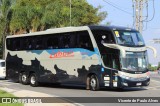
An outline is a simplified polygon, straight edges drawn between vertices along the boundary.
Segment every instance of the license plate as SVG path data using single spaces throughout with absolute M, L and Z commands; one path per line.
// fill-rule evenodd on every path
M 139 86 L 143 84 L 142 83 L 138 83 L 135 85 Z

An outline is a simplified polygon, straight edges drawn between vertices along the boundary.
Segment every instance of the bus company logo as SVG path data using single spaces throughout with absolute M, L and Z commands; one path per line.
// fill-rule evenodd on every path
M 56 53 L 52 55 L 52 53 L 49 58 L 58 58 L 69 57 L 73 57 L 74 56 L 74 52 L 73 51 L 67 52 L 60 52 L 60 51 Z

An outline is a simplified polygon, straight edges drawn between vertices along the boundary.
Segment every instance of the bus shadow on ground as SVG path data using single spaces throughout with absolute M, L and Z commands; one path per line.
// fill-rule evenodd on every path
M 81 90 L 86 90 L 85 86 L 80 86 L 76 85 L 78 86 L 72 85 L 67 85 L 53 84 L 42 84 L 41 82 L 40 87 L 54 88 L 61 89 L 66 89 Z M 146 88 L 142 87 L 133 87 L 129 88 L 118 89 L 108 88 L 102 88 L 99 90 L 97 91 L 102 91 L 117 92 L 126 92 L 137 91 L 141 91 L 148 90 Z
M 4 78 L 0 78 L 0 81 L 7 80 Z
M 122 88 L 124 89 L 118 88 L 113 89 L 111 88 L 102 88 L 101 91 L 105 91 L 114 92 L 128 92 L 139 91 L 143 91 L 148 89 L 141 87 L 131 87 L 129 88 Z
M 63 85 L 56 83 L 58 84 L 48 83 L 40 83 L 38 87 L 54 88 L 57 89 L 66 89 L 81 90 L 86 90 L 85 85 L 77 85 L 67 84 L 69 85 L 65 84 Z M 112 89 L 114 88 L 102 88 L 99 90 L 97 91 L 101 91 L 114 92 L 129 92 L 136 91 L 140 91 L 149 90 L 144 87 L 129 87 L 131 88 L 126 88 L 120 89 L 116 88 Z M 16 83 L 11 80 L 0 79 L 1 80 L 9 82 Z M 26 86 L 25 84 L 24 86 Z
M 50 84 L 42 83 L 38 86 L 43 87 L 51 88 L 64 89 L 68 89 L 81 90 L 86 90 L 85 87 L 85 86 L 72 85 L 68 85 L 54 84 Z

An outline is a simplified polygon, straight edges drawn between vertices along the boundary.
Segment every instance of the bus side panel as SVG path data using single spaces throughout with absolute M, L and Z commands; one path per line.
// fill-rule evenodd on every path
M 30 58 L 28 57 L 32 55 L 31 54 L 23 52 L 13 52 L 15 53 L 11 52 L 12 53 L 8 52 L 6 59 L 6 66 L 7 78 L 10 79 L 11 79 L 17 82 L 19 79 L 19 73 L 21 73 L 25 72 L 27 75 L 29 79 L 30 74 L 32 73 L 36 73 L 39 82 L 47 82 L 56 81 L 56 80 L 52 78 L 55 78 L 53 73 L 50 71 L 46 69 L 41 65 L 39 60 L 38 60 L 35 56 L 33 60 L 29 60 L 25 58 Z M 23 57 L 22 57 L 17 57 L 21 55 L 22 56 L 23 53 Z
M 17 82 L 18 81 L 19 73 L 18 75 L 19 72 L 22 68 L 22 61 L 24 61 L 16 56 L 18 55 L 12 56 L 10 56 L 12 55 L 8 52 L 6 60 L 6 77 L 9 79 L 11 79 Z
M 89 70 L 90 67 L 94 65 L 100 65 L 99 57 L 97 53 L 96 55 L 96 52 L 87 50 L 85 49 L 73 49 L 75 50 L 69 49 L 61 49 L 57 50 L 40 50 L 28 51 L 12 52 L 8 52 L 7 59 L 7 63 L 8 77 L 14 79 L 14 78 L 18 80 L 18 74 L 21 72 L 26 72 L 28 76 L 28 78 L 30 74 L 34 72 L 38 77 L 38 81 L 41 82 L 48 82 L 53 83 L 57 82 L 64 83 L 70 83 L 72 82 L 76 84 L 80 84 L 78 83 L 84 84 L 86 79 L 87 74 L 91 72 L 91 70 Z M 95 70 L 98 71 L 100 70 Z

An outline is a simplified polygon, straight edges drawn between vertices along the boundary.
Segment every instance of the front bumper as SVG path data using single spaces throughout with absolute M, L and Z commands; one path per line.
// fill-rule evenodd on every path
M 129 79 L 125 79 L 120 77 L 120 81 L 121 79 L 120 84 L 119 86 L 123 88 L 126 87 L 135 87 L 144 86 L 148 86 L 150 83 L 150 78 L 143 78 Z

